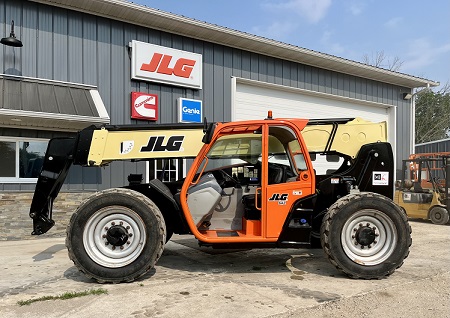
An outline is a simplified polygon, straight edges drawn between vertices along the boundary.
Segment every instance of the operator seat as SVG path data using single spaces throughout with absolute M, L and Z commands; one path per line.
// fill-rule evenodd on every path
M 268 184 L 275 184 L 284 183 L 286 178 L 286 170 L 284 166 L 271 163 L 269 163 L 268 170 Z
M 242 197 L 242 202 L 244 206 L 244 217 L 248 220 L 261 220 L 261 211 L 256 208 L 255 203 L 255 194 L 249 194 Z M 286 168 L 282 165 L 274 164 L 269 162 L 268 171 L 268 183 L 269 185 L 273 184 L 277 184 L 281 183 L 286 182 L 286 177 L 287 173 Z M 261 196 L 258 196 L 258 206 L 261 206 Z M 257 171 L 261 171 L 261 167 L 259 166 Z M 260 176 L 258 176 L 258 180 L 261 180 Z
M 197 183 L 189 188 L 188 191 L 187 203 L 193 220 L 197 227 L 200 227 L 203 223 L 211 218 L 215 208 L 219 203 L 221 199 L 222 188 L 221 188 L 216 179 L 212 173 L 207 173 L 201 177 Z

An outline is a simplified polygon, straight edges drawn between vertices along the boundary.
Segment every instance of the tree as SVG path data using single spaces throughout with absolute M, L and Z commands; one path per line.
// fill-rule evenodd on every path
M 384 51 L 378 51 L 370 56 L 368 54 L 364 54 L 363 59 L 363 63 L 369 65 L 377 67 L 386 69 L 391 71 L 398 72 L 400 69 L 403 63 L 398 56 L 393 57 L 395 58 L 390 58 L 386 57 Z
M 436 92 L 430 89 L 423 89 L 415 94 L 415 105 L 416 109 L 415 114 L 415 124 L 416 134 L 415 139 L 416 143 L 423 143 L 442 139 L 450 137 L 450 86 L 448 83 L 442 88 Z

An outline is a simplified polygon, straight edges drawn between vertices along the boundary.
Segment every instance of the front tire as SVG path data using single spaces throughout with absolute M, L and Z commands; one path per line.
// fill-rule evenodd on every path
M 79 270 L 101 283 L 109 283 L 130 282 L 143 275 L 151 269 L 162 254 L 166 237 L 166 229 L 164 220 L 158 207 L 146 196 L 131 189 L 115 188 L 99 192 L 83 202 L 72 216 L 67 229 L 66 244 L 70 258 Z
M 323 220 L 321 227 L 321 240 L 322 246 L 331 263 L 338 269 L 353 278 L 370 279 L 378 279 L 390 275 L 403 264 L 404 259 L 408 256 L 411 243 L 411 229 L 405 213 L 391 200 L 383 196 L 373 193 L 360 193 L 346 196 L 335 202 L 329 209 Z
M 449 213 L 446 208 L 445 208 L 441 206 L 435 206 L 430 210 L 429 214 L 429 218 L 432 222 L 433 223 L 439 225 L 443 225 L 448 223 L 450 218 Z

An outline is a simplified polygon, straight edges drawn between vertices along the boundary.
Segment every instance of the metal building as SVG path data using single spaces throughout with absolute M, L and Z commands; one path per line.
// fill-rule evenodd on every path
M 416 144 L 415 149 L 415 153 L 425 153 L 446 152 L 450 152 L 450 138 L 446 139 L 445 139 L 429 142 L 418 144 Z
M 201 121 L 204 116 L 210 121 L 225 121 L 265 117 L 270 108 L 276 117 L 330 118 L 339 117 L 362 117 L 369 121 L 388 121 L 388 138 L 394 147 L 399 171 L 401 160 L 413 151 L 413 100 L 405 98 L 414 88 L 439 85 L 434 81 L 370 66 L 342 58 L 310 50 L 119 0 L 96 0 L 86 1 L 64 0 L 0 0 L 0 37 L 9 35 L 14 19 L 15 35 L 24 44 L 21 48 L 2 45 L 0 49 L 1 72 L 0 79 L 0 151 L 0 191 L 24 191 L 33 189 L 46 142 L 49 138 L 66 135 L 91 124 L 150 124 Z M 105 168 L 97 169 L 75 167 L 70 174 L 64 190 L 94 190 L 124 185 L 129 173 L 141 173 L 150 178 L 165 168 L 166 179 L 180 177 L 185 173 L 186 162 L 180 160 L 175 162 L 115 163 Z

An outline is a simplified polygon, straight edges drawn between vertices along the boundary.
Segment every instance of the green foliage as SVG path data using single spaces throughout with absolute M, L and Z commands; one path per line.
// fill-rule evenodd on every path
M 416 135 L 415 140 L 417 144 L 427 142 L 443 139 L 450 136 L 450 86 L 446 85 L 440 90 L 436 92 L 429 89 L 424 89 L 416 94 L 415 98 L 416 116 L 416 121 L 415 125 L 416 131 Z
M 61 295 L 55 296 L 45 296 L 33 299 L 31 299 L 23 301 L 18 301 L 18 305 L 22 306 L 26 305 L 30 305 L 32 303 L 40 301 L 55 300 L 59 299 L 62 300 L 70 299 L 83 296 L 94 295 L 107 294 L 108 292 L 107 290 L 100 288 L 98 289 L 88 290 L 80 292 L 67 292 Z

